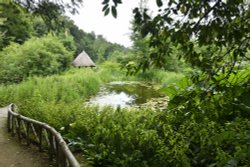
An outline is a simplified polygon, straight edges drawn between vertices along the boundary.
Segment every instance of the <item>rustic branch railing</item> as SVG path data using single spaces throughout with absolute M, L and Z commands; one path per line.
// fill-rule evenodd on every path
M 27 144 L 28 146 L 31 142 L 36 143 L 37 143 L 40 151 L 44 150 L 48 150 L 48 152 L 50 160 L 53 160 L 55 158 L 57 167 L 80 167 L 79 163 L 71 152 L 59 132 L 57 132 L 54 128 L 49 126 L 48 124 L 37 121 L 36 120 L 25 117 L 15 112 L 15 106 L 16 105 L 12 104 L 8 106 L 8 113 L 7 124 L 8 130 L 13 136 L 17 135 L 20 142 L 23 138 Z

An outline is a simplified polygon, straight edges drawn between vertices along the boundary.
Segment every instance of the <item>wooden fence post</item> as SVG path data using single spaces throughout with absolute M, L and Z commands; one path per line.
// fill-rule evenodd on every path
M 13 103 L 9 108 L 8 111 L 7 126 L 8 130 L 14 137 L 17 132 L 18 138 L 21 141 L 23 133 L 26 140 L 27 145 L 29 145 L 31 141 L 32 140 L 37 143 L 40 151 L 47 148 L 46 146 L 48 146 L 48 151 L 50 161 L 51 159 L 52 161 L 54 156 L 56 160 L 56 166 L 59 167 L 80 167 L 79 163 L 77 161 L 74 156 L 69 149 L 67 145 L 61 135 L 55 129 L 44 123 L 23 116 L 14 112 L 14 107 Z M 43 139 L 44 137 L 44 141 L 43 143 Z
M 12 121 L 11 119 L 12 127 L 12 136 L 15 136 L 15 116 L 12 115 Z
M 42 138 L 42 131 L 43 133 L 42 127 L 38 126 L 38 131 L 39 145 L 39 150 L 42 151 L 42 145 L 43 141 L 42 143 L 43 136 Z
M 9 111 L 7 113 L 8 117 L 7 115 L 7 124 L 8 132 L 12 131 L 11 130 L 10 124 L 11 122 L 10 123 L 11 115 Z
M 55 141 L 56 149 L 56 166 L 59 167 L 60 167 L 60 155 L 59 144 L 57 140 Z
M 28 121 L 27 123 L 26 126 L 27 124 L 26 133 L 26 142 L 29 147 L 30 144 L 30 137 L 29 139 L 30 133 L 30 124 Z
M 54 146 L 54 138 L 52 134 L 48 132 L 49 143 L 50 143 L 48 151 L 49 155 L 49 159 L 52 160 L 53 159 L 53 155 L 55 151 Z
M 20 115 L 16 117 L 17 123 L 17 132 L 19 141 L 21 141 L 21 125 L 20 120 L 21 122 L 20 118 Z

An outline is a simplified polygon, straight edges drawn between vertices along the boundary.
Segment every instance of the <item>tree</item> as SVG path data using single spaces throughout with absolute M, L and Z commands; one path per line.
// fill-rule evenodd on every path
M 150 56 L 145 58 L 141 68 L 150 68 L 154 64 L 162 63 L 168 54 L 173 52 L 173 45 L 180 51 L 179 57 L 192 65 L 193 69 L 192 75 L 162 90 L 171 98 L 167 109 L 165 113 L 166 117 L 162 117 L 163 122 L 169 118 L 173 120 L 166 122 L 160 131 L 159 129 L 159 134 L 165 131 L 165 124 L 172 126 L 175 132 L 180 132 L 184 129 L 183 133 L 187 132 L 188 136 L 184 141 L 186 150 L 181 157 L 186 157 L 181 161 L 187 166 L 243 166 L 249 164 L 248 158 L 250 154 L 245 147 L 249 142 L 243 139 L 250 133 L 243 126 L 249 126 L 250 110 L 250 101 L 249 97 L 250 91 L 250 65 L 249 61 L 250 39 L 250 3 L 246 0 L 207 0 L 201 1 L 171 0 L 167 1 L 155 0 L 159 9 L 157 14 L 153 16 L 149 15 L 149 9 L 145 8 L 141 11 L 139 7 L 133 10 L 135 22 L 135 31 L 143 37 L 149 40 L 149 47 L 155 50 Z M 114 0 L 112 2 L 108 0 L 104 2 L 104 9 L 116 7 L 121 2 Z M 242 127 L 238 130 L 235 128 L 242 123 Z M 210 143 L 216 143 L 213 147 Z M 112 3 L 115 1 L 119 3 Z M 207 128 L 200 128 L 203 126 Z
M 39 37 L 41 37 L 47 34 L 48 34 L 49 31 L 47 26 L 43 19 L 39 16 L 32 18 L 33 28 L 34 30 L 34 34 L 32 35 Z
M 71 65 L 73 58 L 73 52 L 66 47 L 64 47 L 64 43 L 57 37 L 50 35 L 48 35 L 41 38 L 37 38 L 35 37 L 31 38 L 25 42 L 21 45 L 16 43 L 12 43 L 8 46 L 3 49 L 0 53 L 0 60 L 2 63 L 0 67 L 0 84 L 18 83 L 30 76 L 45 76 L 55 74 L 65 70 Z
M 0 33 L 0 48 L 4 47 L 3 46 L 3 39 L 5 38 L 4 34 L 6 33 L 1 30 Z M 0 26 L 3 26 L 3 24 L 6 19 L 1 17 L 0 18 Z M 0 14 L 1 16 L 1 11 Z
M 166 50 L 164 57 L 160 59 L 154 60 L 155 56 L 159 55 L 158 54 L 158 49 L 156 49 L 152 47 L 150 47 L 150 38 L 148 37 L 143 38 L 142 35 L 134 30 L 135 31 L 132 31 L 131 39 L 133 42 L 134 61 L 135 61 L 134 67 L 130 67 L 130 69 L 128 69 L 133 71 L 127 71 L 131 74 L 133 74 L 133 72 L 137 72 L 142 69 L 144 71 L 150 67 L 154 67 L 170 71 L 178 71 L 182 69 L 183 65 L 182 61 L 178 59 L 178 51 L 177 47 L 176 47 L 171 44 L 168 44 L 171 46 L 167 46 L 172 49 L 167 51 Z M 135 23 L 132 23 L 133 27 L 135 27 Z
M 149 15 L 149 9 L 145 8 L 142 10 L 139 8 L 135 8 L 133 12 L 136 26 L 135 31 L 140 32 L 143 37 L 150 38 L 150 46 L 158 50 L 157 54 L 151 56 L 150 61 L 160 62 L 171 49 L 170 44 L 178 45 L 184 53 L 181 57 L 185 58 L 186 61 L 190 62 L 193 66 L 197 66 L 208 73 L 213 75 L 223 69 L 223 71 L 232 69 L 238 60 L 248 60 L 246 53 L 249 48 L 250 32 L 249 2 L 241 0 L 237 1 L 230 0 L 228 1 L 217 0 L 199 1 L 184 1 L 170 0 L 167 2 L 160 0 L 156 0 L 156 3 L 159 8 L 158 14 L 154 16 Z M 104 7 L 103 8 L 105 12 L 110 8 L 116 8 L 116 6 L 122 2 L 118 0 L 109 1 L 107 0 L 103 2 Z M 227 48 L 226 52 L 217 57 L 218 53 L 210 53 L 211 47 L 215 50 L 221 51 L 225 48 Z M 195 46 L 196 44 L 200 47 L 205 46 L 206 52 L 201 53 L 196 50 Z M 234 56 L 229 66 L 224 63 L 226 59 L 230 59 L 232 52 Z M 211 54 L 209 59 L 207 53 Z
M 180 51 L 179 58 L 182 58 L 193 67 L 198 69 L 191 77 L 193 83 L 200 87 L 202 86 L 204 90 L 213 93 L 218 91 L 223 92 L 222 87 L 227 85 L 222 86 L 222 82 L 232 85 L 231 80 L 233 75 L 237 80 L 241 80 L 237 74 L 241 72 L 242 68 L 246 70 L 250 59 L 247 53 L 250 48 L 250 18 L 249 1 L 243 0 L 236 1 L 232 0 L 225 1 L 221 0 L 196 1 L 172 0 L 167 1 L 156 0 L 156 3 L 159 9 L 155 16 L 149 16 L 149 9 L 136 8 L 133 10 L 135 23 L 135 31 L 139 33 L 142 37 L 149 39 L 149 47 L 155 50 L 149 56 L 144 58 L 140 67 L 144 69 L 149 68 L 153 64 L 160 66 L 164 66 L 164 61 L 166 60 L 166 56 L 170 56 L 173 52 L 173 45 Z M 242 80 L 241 87 L 249 92 L 249 86 L 246 81 L 250 81 L 250 76 L 246 75 L 246 80 Z M 106 10 L 106 5 L 112 8 L 112 2 L 104 0 L 103 4 Z M 120 0 L 113 0 L 113 6 L 115 7 L 120 4 Z
M 115 51 L 126 53 L 130 49 L 125 48 L 125 47 L 118 44 L 114 44 L 107 41 L 102 35 L 98 35 L 95 40 L 93 44 L 93 48 L 95 51 L 97 55 L 99 63 L 100 62 L 102 62 L 111 58 L 109 57 L 112 56 Z
M 37 1 L 31 0 L 14 0 L 14 2 L 18 3 L 25 7 L 26 8 L 31 11 L 39 12 L 40 10 L 41 14 L 45 14 L 46 8 L 43 8 L 45 6 L 42 5 L 46 5 L 49 4 L 54 6 L 55 8 L 56 9 L 61 10 L 62 12 L 66 12 L 64 11 L 68 10 L 72 13 L 76 13 L 78 12 L 77 10 L 81 5 L 83 2 L 83 0 L 72 0 L 64 2 L 60 0 L 56 0 L 52 2 L 51 2 L 47 0 L 41 0 Z M 44 9 L 42 11 L 41 8 L 42 8 Z M 47 11 L 46 13 L 48 13 Z
M 31 35 L 33 31 L 32 25 L 30 21 L 29 15 L 25 13 L 23 8 L 19 5 L 13 3 L 9 1 L 5 1 L 5 2 L 0 3 L 0 11 L 1 9 L 0 17 L 5 18 L 3 21 L 3 24 L 0 25 L 0 31 L 5 33 L 5 34 L 2 45 L 0 48 L 2 48 L 8 45 L 11 41 L 16 42 L 21 44 L 26 40 L 31 37 Z
M 45 22 L 50 30 L 54 30 L 59 29 L 63 25 L 59 17 L 67 11 L 68 11 L 74 14 L 79 12 L 78 11 L 79 7 L 82 5 L 83 1 L 81 0 L 74 0 L 66 1 L 57 0 L 53 1 L 47 0 L 41 0 L 37 1 L 31 0 L 14 0 L 15 3 L 19 4 L 25 8 L 28 11 L 34 15 L 38 15 L 38 16 L 42 17 Z

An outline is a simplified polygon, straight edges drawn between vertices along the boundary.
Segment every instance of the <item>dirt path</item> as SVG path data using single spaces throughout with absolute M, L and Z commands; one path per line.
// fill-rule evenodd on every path
M 7 121 L 7 108 L 0 108 L 0 167 L 51 167 L 53 166 L 49 164 L 48 156 L 44 153 L 39 153 L 38 148 L 32 147 L 28 147 L 19 143 L 17 138 L 16 137 L 12 137 L 7 131 L 6 123 Z

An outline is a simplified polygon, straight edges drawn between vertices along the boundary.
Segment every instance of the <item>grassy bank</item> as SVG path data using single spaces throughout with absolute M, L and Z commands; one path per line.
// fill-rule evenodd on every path
M 148 70 L 143 73 L 138 73 L 135 78 L 143 81 L 152 82 L 156 84 L 158 84 L 164 87 L 169 84 L 174 83 L 178 81 L 186 75 L 183 73 L 173 72 L 167 71 L 163 71 L 159 69 L 152 69 Z
M 137 80 L 154 82 L 155 84 L 164 85 L 167 83 L 173 82 L 184 75 L 171 72 L 164 72 L 157 70 L 148 71 L 142 74 L 138 74 L 137 76 L 126 76 L 126 71 L 120 68 L 119 64 L 110 62 L 107 62 L 96 68 L 70 69 L 62 74 L 44 77 L 37 77 L 29 78 L 25 81 L 19 84 L 16 84 L 4 86 L 0 86 L 0 105 L 5 106 L 11 103 L 15 103 L 19 108 L 21 113 L 39 120 L 54 124 L 55 121 L 52 115 L 58 112 L 66 113 L 76 106 L 83 105 L 83 102 L 91 96 L 95 95 L 103 84 L 113 81 L 130 80 Z M 67 112 L 64 106 L 70 107 Z M 55 125 L 59 128 L 64 125 Z
M 11 102 L 15 103 L 19 106 L 24 106 L 27 102 L 31 101 L 36 103 L 38 101 L 42 101 L 45 103 L 51 103 L 55 104 L 62 103 L 68 104 L 73 103 L 78 103 L 83 101 L 90 97 L 98 92 L 100 87 L 103 83 L 111 81 L 119 76 L 121 72 L 114 70 L 112 75 L 108 76 L 109 69 L 102 70 L 94 69 L 71 69 L 63 74 L 46 77 L 38 77 L 30 78 L 23 82 L 19 84 L 10 85 L 6 86 L 1 86 L 0 89 L 1 98 L 0 96 L 1 106 L 6 105 Z

